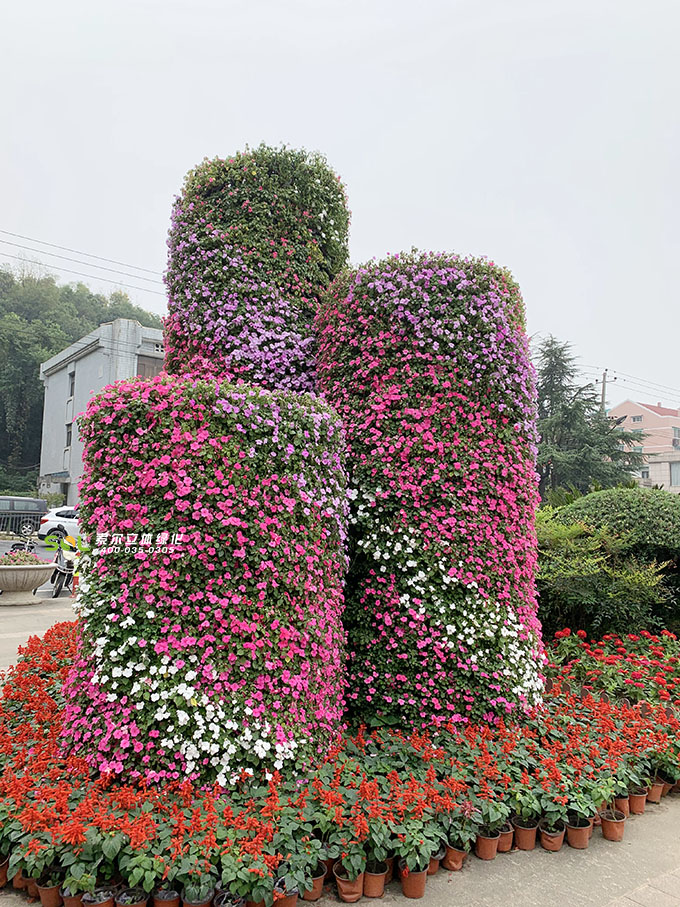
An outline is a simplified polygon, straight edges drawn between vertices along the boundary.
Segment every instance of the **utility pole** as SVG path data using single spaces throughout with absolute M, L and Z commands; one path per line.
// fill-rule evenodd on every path
M 604 414 L 606 411 L 606 390 L 608 369 L 604 369 L 602 376 L 601 402 L 601 412 Z

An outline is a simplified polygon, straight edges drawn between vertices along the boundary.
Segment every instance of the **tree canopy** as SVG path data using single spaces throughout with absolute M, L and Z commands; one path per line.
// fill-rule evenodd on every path
M 93 292 L 83 284 L 58 285 L 53 276 L 15 275 L 11 271 L 0 269 L 0 482 L 1 490 L 30 491 L 35 482 L 40 454 L 43 402 L 43 387 L 39 377 L 40 364 L 103 323 L 120 318 L 136 319 L 145 326 L 161 327 L 161 318 L 133 304 L 124 292 L 116 291 L 107 296 Z
M 642 455 L 633 450 L 633 444 L 639 444 L 639 436 L 625 430 L 607 415 L 592 384 L 581 384 L 578 379 L 578 369 L 569 344 L 548 336 L 537 349 L 538 430 L 540 437 L 537 462 L 542 500 L 562 489 L 573 489 L 583 494 L 597 488 L 606 488 L 630 482 L 632 473 L 642 465 Z

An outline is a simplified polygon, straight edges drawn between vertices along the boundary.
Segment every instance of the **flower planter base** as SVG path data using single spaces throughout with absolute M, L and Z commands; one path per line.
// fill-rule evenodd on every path
M 615 842 L 619 842 L 623 839 L 625 823 L 625 817 L 622 812 L 615 810 L 607 810 L 601 814 L 602 824 L 602 831 L 603 837 L 607 840 Z
M 62 895 L 61 897 L 59 886 L 41 887 L 43 886 L 37 885 L 40 899 L 42 907 L 61 907 L 62 903 Z
M 575 849 L 588 849 L 592 827 L 589 820 L 584 820 L 584 824 L 580 825 L 567 825 L 566 830 L 566 836 L 568 845 Z
M 379 864 L 385 867 L 382 872 L 375 872 L 366 870 L 364 874 L 363 893 L 365 897 L 372 898 L 382 898 L 386 882 L 387 872 L 387 863 Z
M 525 826 L 516 822 L 513 822 L 514 832 L 514 839 L 516 847 L 520 850 L 530 851 L 535 849 L 538 824 L 531 826 Z
M 617 797 L 614 801 L 614 805 L 615 809 L 623 813 L 627 818 L 630 814 L 630 806 L 629 797 Z
M 448 871 L 460 871 L 467 856 L 467 852 L 447 845 L 445 855 L 441 865 Z
M 649 788 L 647 792 L 647 802 L 654 804 L 660 803 L 663 787 L 663 782 L 654 782 Z
M 556 833 L 547 831 L 544 827 L 540 827 L 540 841 L 542 848 L 550 852 L 558 852 L 562 847 L 565 835 L 565 828 Z
M 510 852 L 513 846 L 514 834 L 514 829 L 509 823 L 501 829 L 497 849 L 499 853 L 503 853 Z
M 405 867 L 401 866 L 402 871 L 401 876 L 401 880 L 402 892 L 406 898 L 419 899 L 423 897 L 425 892 L 427 877 L 427 870 L 404 872 Z
M 629 809 L 631 814 L 636 815 L 640 815 L 644 813 L 646 804 L 647 796 L 646 792 L 640 792 L 638 793 L 633 793 L 629 794 Z
M 341 864 L 337 863 L 334 868 L 334 873 L 339 896 L 341 900 L 347 903 L 354 903 L 360 899 L 363 893 L 364 881 L 364 875 L 363 871 L 355 880 L 350 880 L 341 876 L 337 873 L 342 872 Z
M 497 852 L 498 844 L 500 835 L 497 832 L 494 836 L 478 835 L 475 844 L 475 853 L 478 858 L 482 860 L 489 861 L 495 859 Z

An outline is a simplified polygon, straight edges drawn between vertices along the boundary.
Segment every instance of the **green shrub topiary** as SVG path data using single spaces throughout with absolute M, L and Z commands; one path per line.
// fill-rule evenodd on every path
M 677 562 L 680 558 L 680 495 L 674 495 L 662 489 L 630 488 L 611 488 L 589 494 L 560 509 L 560 520 L 566 523 L 582 522 L 595 529 L 607 527 L 620 537 L 626 550 L 644 559 L 671 560 Z

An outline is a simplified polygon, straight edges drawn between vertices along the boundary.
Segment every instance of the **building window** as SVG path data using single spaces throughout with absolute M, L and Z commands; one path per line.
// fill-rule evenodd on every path
M 671 462 L 670 465 L 670 486 L 680 486 L 680 462 Z
M 640 473 L 640 477 L 643 479 L 649 479 L 650 475 L 649 467 L 642 467 Z
M 673 427 L 673 437 L 676 439 L 680 439 L 680 428 Z
M 151 378 L 159 374 L 163 368 L 163 360 L 158 358 L 139 355 L 137 358 L 137 375 L 143 378 Z
M 70 449 L 72 442 L 72 424 L 66 424 L 66 441 L 65 446 Z
M 642 453 L 643 451 L 643 447 L 641 446 L 635 446 L 634 445 L 633 450 L 635 453 Z
M 638 416 L 632 416 L 632 422 L 637 423 L 641 423 L 643 419 L 644 418 L 640 415 L 636 415 Z
M 637 435 L 641 435 L 643 432 L 643 430 L 638 428 L 639 429 L 632 429 L 632 433 Z
M 70 399 L 74 396 L 75 386 L 75 373 L 69 373 L 69 391 L 68 395 Z

